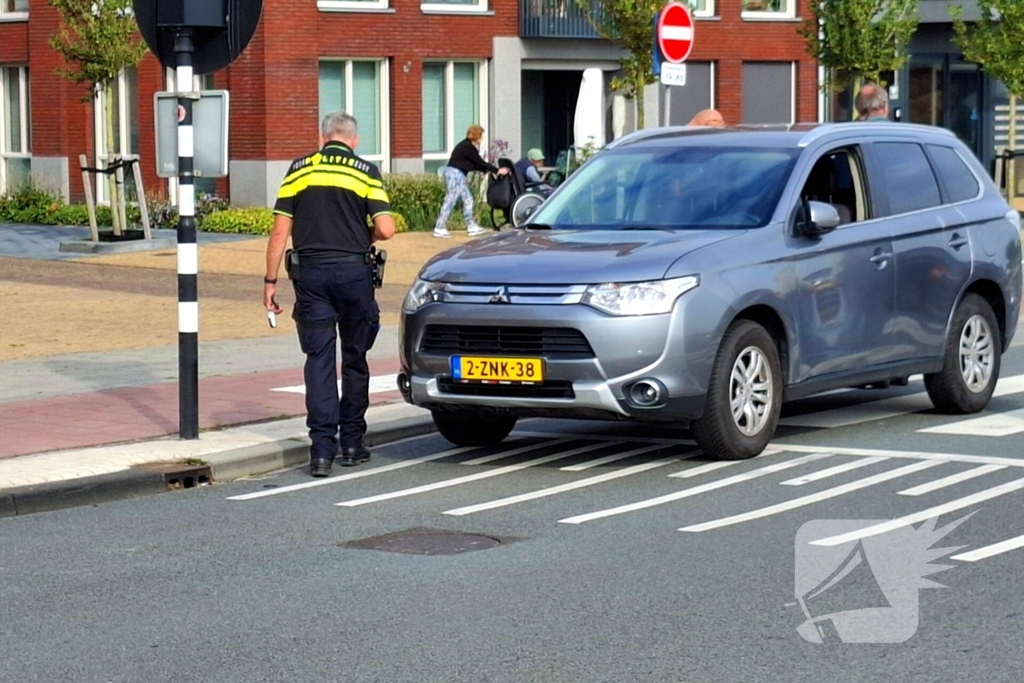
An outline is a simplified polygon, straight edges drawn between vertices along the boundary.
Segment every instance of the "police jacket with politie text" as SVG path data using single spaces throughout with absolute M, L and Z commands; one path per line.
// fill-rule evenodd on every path
M 317 152 L 293 161 L 281 185 L 273 213 L 293 218 L 292 243 L 303 263 L 329 263 L 353 254 L 367 254 L 371 245 L 371 219 L 391 212 L 389 197 L 384 189 L 381 173 L 377 167 L 357 156 L 351 148 L 340 142 L 331 141 Z

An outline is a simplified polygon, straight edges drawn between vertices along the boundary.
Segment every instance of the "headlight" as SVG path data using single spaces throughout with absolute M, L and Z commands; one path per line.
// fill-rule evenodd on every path
M 403 303 L 403 308 L 406 313 L 414 313 L 427 304 L 436 301 L 441 289 L 441 285 L 437 283 L 417 279 L 408 292 Z
M 698 286 L 700 280 L 696 275 L 673 279 L 636 283 L 613 283 L 590 286 L 582 298 L 583 303 L 615 316 L 635 316 L 670 313 L 677 298 L 686 292 Z

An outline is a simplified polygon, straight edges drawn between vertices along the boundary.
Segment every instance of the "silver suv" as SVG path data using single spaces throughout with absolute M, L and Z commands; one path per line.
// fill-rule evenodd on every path
M 779 128 L 657 129 L 623 137 L 587 162 L 518 229 L 471 242 L 439 255 L 425 265 L 403 304 L 399 386 L 408 402 L 430 409 L 441 435 L 458 445 L 486 445 L 501 442 L 523 416 L 649 421 L 689 428 L 707 455 L 729 459 L 750 458 L 765 449 L 776 428 L 782 402 L 842 387 L 898 383 L 923 372 L 928 394 L 939 411 L 970 414 L 987 406 L 1018 320 L 1022 289 L 1020 223 L 972 153 L 947 130 L 914 125 L 864 122 Z

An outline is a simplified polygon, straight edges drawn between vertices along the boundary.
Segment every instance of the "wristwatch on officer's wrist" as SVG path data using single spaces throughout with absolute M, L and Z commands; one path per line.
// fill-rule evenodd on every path
M 264 280 L 264 284 L 272 284 L 272 285 L 277 283 L 277 278 L 273 278 L 273 279 L 265 277 Z

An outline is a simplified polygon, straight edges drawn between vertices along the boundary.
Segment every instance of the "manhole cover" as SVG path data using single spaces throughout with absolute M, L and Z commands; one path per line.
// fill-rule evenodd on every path
M 342 548 L 364 549 L 398 553 L 424 555 L 449 555 L 491 548 L 510 542 L 514 539 L 455 531 L 421 528 L 417 528 L 338 544 Z

